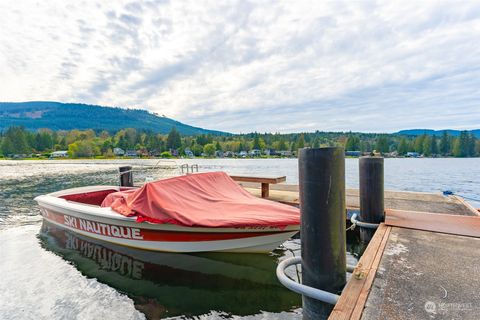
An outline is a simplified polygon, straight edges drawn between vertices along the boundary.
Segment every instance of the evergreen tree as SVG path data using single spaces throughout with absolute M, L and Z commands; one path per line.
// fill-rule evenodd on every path
M 368 141 L 361 141 L 361 145 L 360 143 L 361 148 L 360 151 L 365 152 L 370 152 L 372 151 L 372 147 L 370 142 Z
M 450 144 L 450 139 L 448 134 L 447 131 L 443 131 L 442 136 L 440 142 L 440 154 L 445 156 L 449 154 L 450 152 L 451 147 Z
M 431 155 L 432 143 L 432 139 L 428 136 L 426 136 L 423 140 L 423 152 L 422 150 L 423 155 L 427 157 Z
M 293 154 L 297 152 L 296 145 L 295 141 L 294 143 L 293 141 L 290 146 L 290 150 Z
M 111 150 L 113 146 L 112 145 L 112 141 L 109 139 L 105 139 L 100 149 L 101 153 L 104 154 Z
M 470 143 L 470 139 L 469 135 L 467 131 L 462 131 L 457 139 L 455 139 L 454 148 L 453 152 L 455 157 L 465 157 L 469 156 Z
M 56 131 L 53 131 L 51 135 L 52 140 L 52 144 L 54 145 L 59 143 L 59 139 L 58 134 Z
M 279 143 L 278 144 L 278 150 L 283 151 L 283 150 L 287 150 L 287 146 L 284 139 L 280 139 Z
M 258 136 L 256 135 L 253 142 L 253 149 L 257 149 L 257 150 L 261 149 L 260 142 L 260 140 Z
M 31 141 L 31 145 L 35 150 L 39 151 L 43 151 L 41 140 L 41 138 L 40 133 L 37 132 L 34 137 L 33 141 Z
M 467 156 L 470 157 L 476 156 L 475 155 L 475 149 L 476 139 L 474 135 L 472 134 L 474 133 L 470 134 L 467 133 L 467 139 L 468 137 L 467 144 Z
M 460 138 L 456 138 L 455 140 L 454 138 L 453 149 L 453 155 L 456 157 L 462 157 L 462 152 L 461 147 Z
M 25 154 L 29 152 L 30 148 L 27 142 L 25 129 L 22 127 L 17 127 L 13 126 L 8 129 L 5 133 L 4 137 L 2 140 L 2 144 L 1 148 L 4 155 L 15 154 Z
M 162 144 L 163 140 L 162 140 L 161 136 L 153 134 L 152 134 L 148 136 L 147 141 L 147 146 L 146 144 L 147 149 L 151 151 L 155 150 L 160 151 L 162 150 Z
M 48 131 L 44 131 L 40 133 L 42 151 L 53 148 L 53 142 L 51 133 Z
M 169 133 L 167 137 L 167 141 L 166 144 L 167 148 L 175 150 L 176 149 L 180 148 L 182 143 L 181 142 L 181 137 L 179 133 L 174 126 Z
M 418 136 L 415 138 L 414 145 L 414 151 L 420 154 L 424 153 L 423 152 L 424 140 L 426 137 L 425 133 L 424 135 Z
M 298 138 L 296 144 L 296 149 L 300 149 L 305 147 L 305 138 L 303 132 Z
M 438 148 L 437 139 L 435 135 L 434 134 L 431 138 L 431 147 L 430 151 L 432 155 L 437 155 L 439 153 Z
M 345 150 L 350 151 L 358 151 L 361 149 L 360 144 L 360 140 L 358 137 L 351 135 L 350 136 L 349 135 L 345 144 Z
M 388 141 L 386 136 L 382 135 L 377 138 L 376 147 L 376 151 L 381 153 L 385 153 L 389 152 L 389 146 Z
M 2 140 L 1 149 L 1 153 L 5 156 L 13 155 L 15 152 L 14 153 L 14 148 L 12 140 L 10 138 L 4 137 Z
M 64 137 L 62 137 L 59 143 L 61 151 L 62 150 L 66 150 L 68 147 L 65 135 Z
M 197 136 L 196 139 L 196 143 L 202 146 L 203 146 L 208 143 L 210 143 L 210 142 L 207 135 L 202 134 L 202 135 Z
M 132 128 L 127 128 L 123 131 L 125 132 L 124 136 L 126 144 L 126 148 L 131 149 L 133 149 L 137 142 L 137 133 L 136 129 Z
M 119 139 L 117 143 L 117 147 L 122 149 L 125 150 L 129 147 L 128 146 L 127 142 L 122 134 Z
M 408 145 L 406 140 L 403 136 L 400 141 L 398 146 L 398 150 L 397 150 L 399 155 L 406 155 L 408 151 Z

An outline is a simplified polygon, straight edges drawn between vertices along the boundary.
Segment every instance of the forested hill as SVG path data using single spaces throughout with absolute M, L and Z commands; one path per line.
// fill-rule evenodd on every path
M 426 134 L 427 135 L 431 136 L 435 135 L 437 136 L 441 136 L 445 130 L 450 136 L 452 136 L 456 137 L 460 135 L 462 131 L 458 130 L 452 130 L 450 129 L 442 130 L 420 129 L 409 129 L 405 130 L 401 130 L 396 134 L 403 135 L 418 136 Z M 480 138 L 480 129 L 475 129 L 477 130 L 473 130 L 467 131 L 472 134 L 477 138 Z
M 12 126 L 22 126 L 30 130 L 35 130 L 41 128 L 48 128 L 54 130 L 91 129 L 100 129 L 112 131 L 117 131 L 126 128 L 134 128 L 138 129 L 151 130 L 156 133 L 167 134 L 174 126 L 182 135 L 215 134 L 225 134 L 222 132 L 204 129 L 187 125 L 169 118 L 156 115 L 145 110 L 105 107 L 94 105 L 52 102 L 33 101 L 29 102 L 10 103 L 0 102 L 0 130 L 4 130 Z

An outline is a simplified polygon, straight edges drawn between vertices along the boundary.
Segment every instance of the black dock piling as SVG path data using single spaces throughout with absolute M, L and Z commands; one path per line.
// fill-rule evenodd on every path
M 385 218 L 384 207 L 384 157 L 372 157 L 368 156 L 359 158 L 359 182 L 360 204 L 360 221 L 370 223 L 379 223 L 384 222 Z M 370 241 L 373 236 L 375 229 L 360 228 L 360 236 L 362 241 L 366 242 Z
M 133 178 L 132 167 L 130 166 L 122 166 L 124 167 L 119 167 L 120 179 L 120 186 L 127 187 L 133 187 Z
M 345 164 L 344 149 L 339 147 L 329 147 L 316 149 L 306 148 L 299 150 L 299 175 L 301 222 L 302 284 L 334 293 L 341 292 L 346 282 L 346 216 L 345 193 Z M 317 300 L 303 296 L 303 319 L 318 319 L 327 317 L 333 307 Z

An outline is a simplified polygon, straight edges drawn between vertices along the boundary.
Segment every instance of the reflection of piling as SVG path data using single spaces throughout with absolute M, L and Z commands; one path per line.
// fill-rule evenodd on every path
M 338 293 L 344 287 L 346 280 L 346 217 L 345 194 L 345 168 L 344 149 L 336 147 L 314 149 L 306 148 L 299 151 L 299 171 L 301 223 L 302 284 L 334 293 Z M 303 319 L 317 319 L 328 316 L 332 307 L 321 302 L 304 296 L 303 301 Z
M 359 160 L 359 187 L 360 197 L 360 219 L 362 222 L 373 223 L 379 223 L 384 222 L 385 218 L 384 209 L 384 159 L 381 157 L 361 157 Z M 360 236 L 362 241 L 370 241 L 370 240 L 375 232 L 375 229 L 360 228 Z
M 133 187 L 133 178 L 132 167 L 130 166 L 122 166 L 124 167 L 119 167 L 120 179 L 120 186 L 127 187 Z

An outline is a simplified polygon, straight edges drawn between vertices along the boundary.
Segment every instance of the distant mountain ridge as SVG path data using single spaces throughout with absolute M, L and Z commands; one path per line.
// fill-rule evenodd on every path
M 65 103 L 45 101 L 31 101 L 29 102 L 0 102 L 0 131 L 12 126 L 22 126 L 29 130 L 34 130 L 42 128 L 48 128 L 54 130 L 90 129 L 99 130 L 107 130 L 114 131 L 126 128 L 132 128 L 150 130 L 154 132 L 164 134 L 169 132 L 173 126 L 183 135 L 216 134 L 227 134 L 224 132 L 205 129 L 188 125 L 166 117 L 156 115 L 145 110 L 137 109 L 129 109 L 74 103 Z
M 409 129 L 407 130 L 402 130 L 396 133 L 396 134 L 403 135 L 407 135 L 416 136 L 425 134 L 430 135 L 434 135 L 438 136 L 442 135 L 445 130 L 448 134 L 452 136 L 459 136 L 461 131 L 463 130 L 457 130 L 447 129 L 443 130 L 421 129 Z M 477 129 L 473 130 L 465 130 L 473 134 L 476 138 L 480 138 L 480 129 Z

